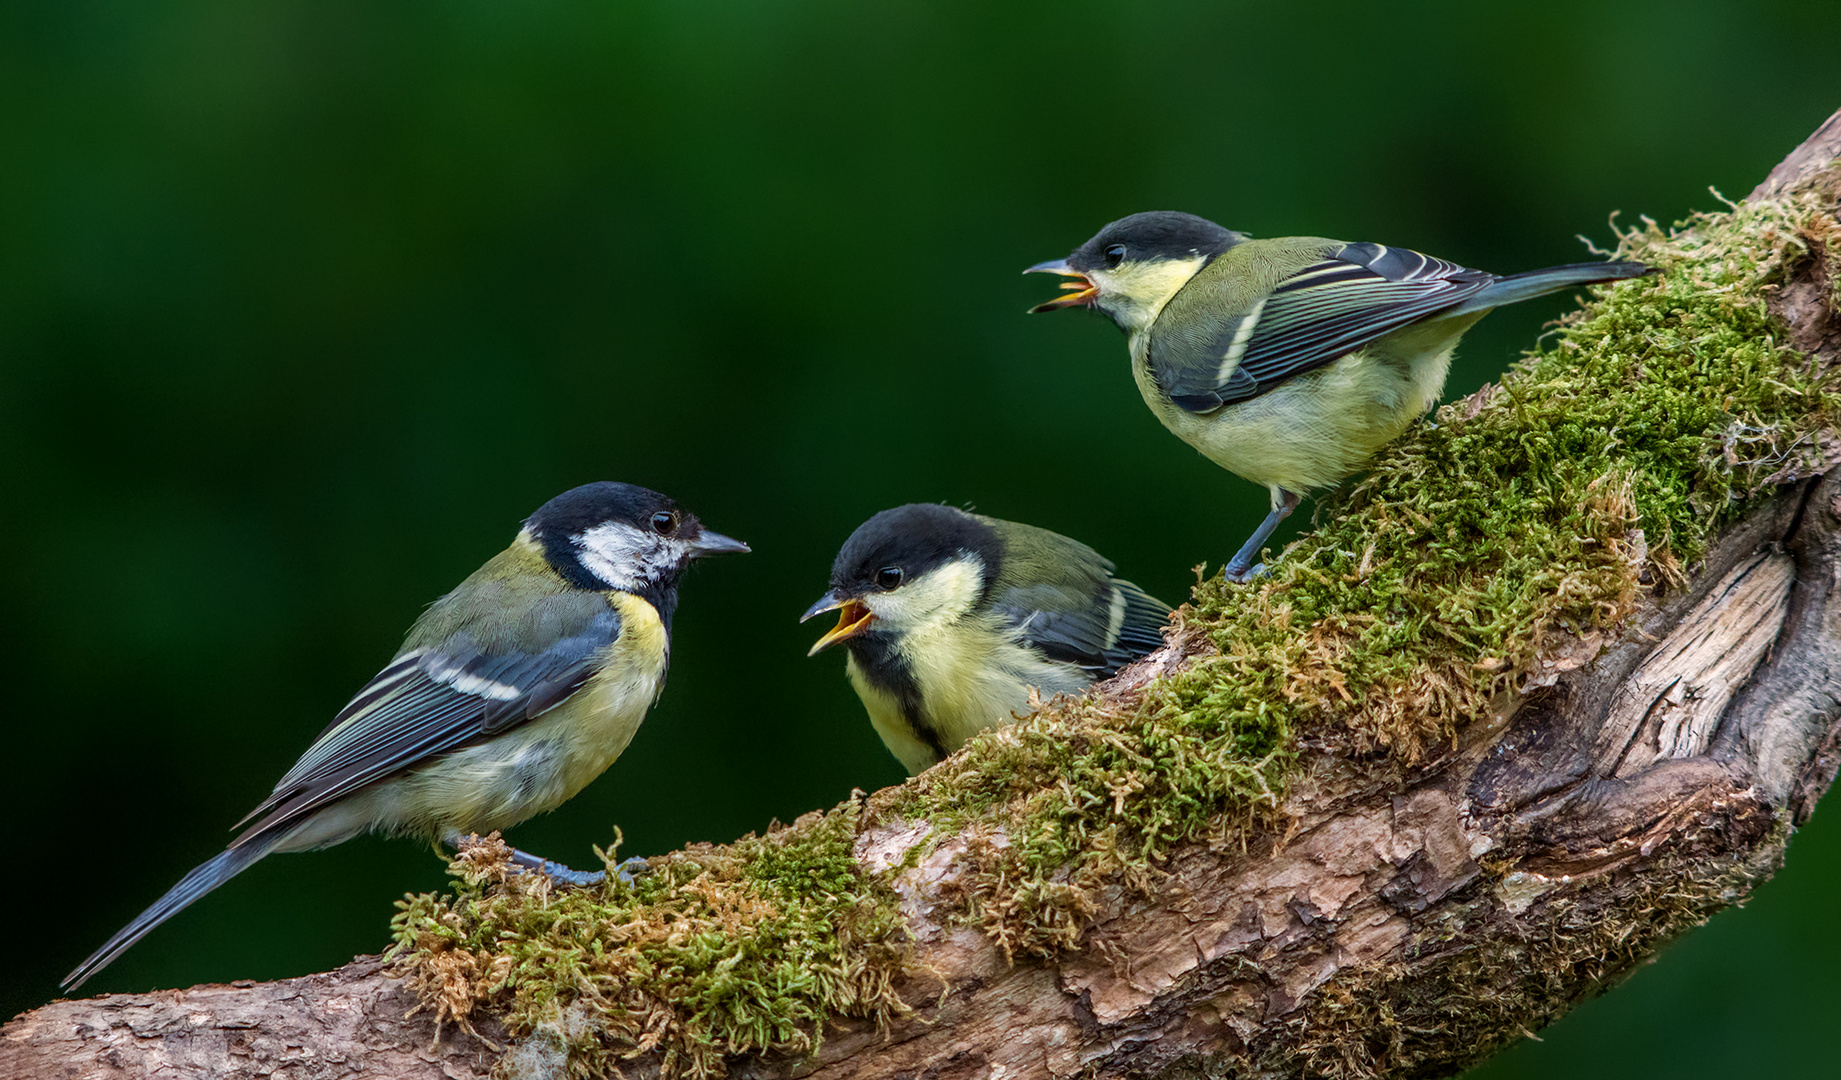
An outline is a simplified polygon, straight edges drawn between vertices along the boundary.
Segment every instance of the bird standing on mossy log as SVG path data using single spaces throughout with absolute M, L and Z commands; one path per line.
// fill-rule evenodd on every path
M 1133 376 L 1144 399 L 1165 427 L 1220 466 L 1271 490 L 1271 512 L 1224 568 L 1228 580 L 1245 581 L 1261 571 L 1253 564 L 1268 536 L 1310 490 L 1334 484 L 1358 469 L 1440 398 L 1454 348 L 1464 331 L 1496 307 L 1583 285 L 1642 276 L 1650 268 L 1634 262 L 1572 264 L 1501 277 L 1396 247 L 1309 237 L 1253 239 L 1191 214 L 1146 211 L 1110 223 L 1065 259 L 1042 262 L 1024 271 L 1070 276 L 1065 295 L 1032 308 L 1032 314 L 1070 307 L 1096 308 L 1127 333 Z
M 219 855 L 199 866 L 65 977 L 62 986 L 73 990 L 166 920 L 271 852 L 317 850 L 371 831 L 455 844 L 464 836 L 505 829 L 566 802 L 609 767 L 623 752 L 664 685 L 679 579 L 692 561 L 712 554 L 749 551 L 745 544 L 709 530 L 663 495 L 632 485 L 602 481 L 573 489 L 547 502 L 528 518 L 512 544 L 428 608 L 413 626 L 397 656 L 353 697 L 261 804 L 238 824 L 256 820 Z M 514 850 L 513 863 L 573 885 L 602 878 Z
M 884 744 L 912 775 L 940 761 L 979 731 L 1009 723 L 1027 708 L 1032 686 L 1044 696 L 1079 691 L 1160 646 L 1171 608 L 1113 573 L 1114 565 L 1084 544 L 1045 529 L 978 515 L 937 504 L 911 504 L 878 513 L 853 532 L 834 561 L 829 591 L 807 610 L 801 621 L 838 609 L 839 623 L 812 646 L 809 656 L 841 642 L 848 647 L 847 673 Z

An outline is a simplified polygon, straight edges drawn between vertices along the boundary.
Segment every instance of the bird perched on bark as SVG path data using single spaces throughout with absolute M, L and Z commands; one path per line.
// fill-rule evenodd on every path
M 606 482 L 580 486 L 548 501 L 527 519 L 512 544 L 428 608 L 410 630 L 400 651 L 342 710 L 244 823 L 249 825 L 223 853 L 197 867 L 69 974 L 62 985 L 73 990 L 160 924 L 269 853 L 320 849 L 373 830 L 454 844 L 467 834 L 501 830 L 561 805 L 603 772 L 623 752 L 664 685 L 680 577 L 693 560 L 718 553 L 748 551 L 747 545 L 711 531 L 665 496 L 634 485 Z M 601 879 L 515 850 L 514 863 L 576 885 Z
M 1024 271 L 1064 275 L 1067 294 L 1032 308 L 1032 314 L 1071 307 L 1096 308 L 1127 333 L 1133 377 L 1145 401 L 1165 426 L 1217 464 L 1271 491 L 1271 512 L 1225 567 L 1230 581 L 1251 578 L 1261 545 L 1306 493 L 1352 474 L 1438 400 L 1458 338 L 1491 309 L 1573 287 L 1640 276 L 1650 269 L 1635 262 L 1575 263 L 1501 277 L 1400 248 L 1311 237 L 1254 239 L 1188 213 L 1147 211 L 1110 223 L 1065 259 L 1042 262 Z
M 811 647 L 809 656 L 841 642 L 848 647 L 847 673 L 884 744 L 912 775 L 936 763 L 981 730 L 1006 724 L 1027 707 L 1032 686 L 1043 695 L 1078 691 L 1158 647 L 1171 608 L 1113 573 L 1113 564 L 1085 545 L 1051 531 L 931 504 L 912 504 L 878 513 L 852 533 L 833 563 L 829 591 L 808 609 L 800 621 L 837 609 L 840 621 Z

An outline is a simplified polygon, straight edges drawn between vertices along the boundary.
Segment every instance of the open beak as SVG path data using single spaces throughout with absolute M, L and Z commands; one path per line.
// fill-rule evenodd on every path
M 834 590 L 822 597 L 804 613 L 800 621 L 805 622 L 823 613 L 835 610 L 840 612 L 838 623 L 815 643 L 808 652 L 808 656 L 812 656 L 837 643 L 865 633 L 875 618 L 867 606 L 857 599 L 839 597 Z
M 1073 306 L 1091 306 L 1097 299 L 1099 288 L 1085 274 L 1070 267 L 1065 259 L 1057 259 L 1036 264 L 1026 269 L 1023 273 L 1053 273 L 1076 280 L 1060 283 L 1060 289 L 1068 290 L 1067 294 L 1030 308 L 1028 313 L 1035 314 Z
M 707 529 L 702 531 L 695 541 L 689 546 L 689 553 L 693 559 L 717 554 L 734 553 L 747 553 L 751 550 L 747 544 L 719 533 Z

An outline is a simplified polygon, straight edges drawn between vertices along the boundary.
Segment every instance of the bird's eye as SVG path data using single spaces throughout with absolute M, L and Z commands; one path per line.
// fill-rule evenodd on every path
M 886 591 L 892 591 L 900 586 L 903 580 L 903 570 L 898 566 L 886 566 L 879 570 L 876 577 L 877 586 Z
M 1126 254 L 1126 248 L 1119 244 L 1113 244 L 1106 248 L 1104 254 L 1109 268 L 1117 268 L 1123 261 Z
M 671 537 L 677 532 L 679 525 L 679 518 L 677 514 L 665 511 L 660 511 L 651 516 L 650 522 L 652 529 L 658 534 L 665 537 Z

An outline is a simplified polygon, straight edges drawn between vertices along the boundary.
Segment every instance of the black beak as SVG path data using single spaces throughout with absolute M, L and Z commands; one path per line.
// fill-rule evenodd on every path
M 710 530 L 703 530 L 694 542 L 687 546 L 691 558 L 699 558 L 711 555 L 734 553 L 747 553 L 751 551 L 748 545 L 740 541 Z

